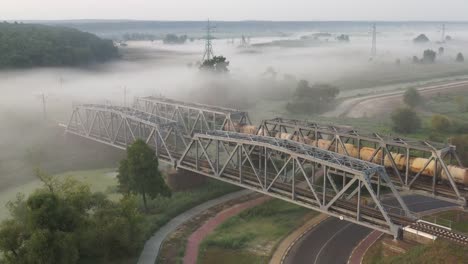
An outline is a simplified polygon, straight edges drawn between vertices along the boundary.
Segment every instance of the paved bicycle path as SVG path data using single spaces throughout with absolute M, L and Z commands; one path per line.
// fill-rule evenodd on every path
M 137 263 L 140 264 L 154 264 L 156 260 L 159 253 L 160 248 L 166 237 L 173 232 L 182 224 L 193 217 L 212 207 L 223 203 L 246 195 L 252 192 L 248 190 L 240 191 L 228 194 L 221 197 L 210 200 L 187 211 L 179 215 L 174 218 L 161 228 L 146 242 L 143 250 L 141 253 Z

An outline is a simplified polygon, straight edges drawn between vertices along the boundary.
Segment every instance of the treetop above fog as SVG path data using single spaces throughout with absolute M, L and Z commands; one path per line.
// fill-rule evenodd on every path
M 428 37 L 424 34 L 421 34 L 413 40 L 416 43 L 425 43 L 430 41 Z

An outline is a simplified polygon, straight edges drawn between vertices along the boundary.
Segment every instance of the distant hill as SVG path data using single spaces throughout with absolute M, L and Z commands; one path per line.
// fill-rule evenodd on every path
M 102 39 L 90 33 L 81 32 L 80 30 L 65 27 L 41 25 L 37 24 L 9 23 L 0 23 L 0 68 L 23 68 L 41 66 L 81 66 L 96 63 L 105 62 L 118 57 L 118 49 L 114 46 L 113 41 Z

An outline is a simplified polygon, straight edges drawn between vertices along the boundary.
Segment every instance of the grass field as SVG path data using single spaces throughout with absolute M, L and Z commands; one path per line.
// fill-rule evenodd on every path
M 405 253 L 396 255 L 391 253 L 385 252 L 385 250 L 381 240 L 380 240 L 371 247 L 366 254 L 363 260 L 362 264 L 423 264 L 428 263 L 435 264 L 458 263 L 467 263 L 468 255 L 468 250 L 466 247 L 458 246 L 442 240 L 437 240 L 433 243 L 426 245 L 418 245 L 411 248 Z
M 438 224 L 450 227 L 454 230 L 458 232 L 460 232 L 468 234 L 468 213 L 463 211 L 455 210 L 451 211 L 443 212 L 430 216 L 428 216 L 424 219 L 428 221 L 437 223 Z
M 208 264 L 215 263 L 221 263 L 225 264 L 236 263 L 268 263 L 273 252 L 281 240 L 297 227 L 301 225 L 305 221 L 316 215 L 316 213 L 301 207 L 279 200 L 272 200 L 260 206 L 246 210 L 237 216 L 231 218 L 220 226 L 201 243 L 198 263 Z

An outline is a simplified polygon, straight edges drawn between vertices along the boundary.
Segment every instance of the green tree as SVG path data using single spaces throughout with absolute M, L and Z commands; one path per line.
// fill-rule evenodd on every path
M 122 160 L 119 169 L 118 177 L 119 183 L 119 189 L 127 193 L 129 192 L 142 195 L 145 210 L 148 210 L 147 203 L 147 196 L 154 198 L 159 195 L 166 196 L 170 196 L 171 192 L 169 188 L 166 184 L 158 167 L 158 161 L 153 150 L 142 140 L 136 140 L 132 145 L 127 148 L 127 155 L 126 159 Z
M 424 34 L 421 34 L 413 40 L 416 43 L 425 43 L 430 41 L 428 37 Z
M 435 51 L 428 49 L 423 52 L 423 57 L 421 61 L 421 62 L 426 63 L 434 63 L 436 58 L 437 54 Z
M 0 223 L 0 249 L 4 262 L 11 263 L 33 264 L 38 263 L 76 263 L 82 260 L 87 263 L 113 263 L 115 259 L 132 256 L 139 251 L 138 246 L 143 239 L 142 218 L 140 214 L 134 197 L 129 195 L 124 197 L 120 202 L 114 202 L 107 199 L 104 194 L 90 192 L 89 187 L 76 181 L 68 179 L 60 180 L 44 175 L 44 187 L 38 190 L 25 199 L 23 195 L 18 195 L 15 201 L 8 203 L 8 207 L 12 218 Z
M 451 144 L 455 145 L 456 147 L 457 154 L 458 154 L 461 160 L 464 164 L 462 165 L 467 166 L 468 166 L 468 134 L 464 134 L 466 135 L 459 135 L 452 138 L 451 139 Z
M 449 119 L 445 116 L 438 114 L 436 114 L 432 116 L 431 121 L 431 125 L 432 129 L 438 132 L 443 131 L 441 132 L 445 132 L 449 130 L 451 125 L 451 123 Z
M 462 52 L 458 53 L 456 58 L 456 62 L 461 62 L 459 63 L 464 62 L 464 57 L 462 53 L 460 53 Z
M 339 88 L 332 85 L 326 84 L 322 84 L 318 83 L 311 86 L 307 80 L 301 80 L 297 83 L 297 87 L 295 92 L 294 97 L 292 102 L 288 102 L 287 109 L 292 112 L 305 113 L 320 113 L 329 109 L 333 106 L 336 98 L 340 91 Z
M 229 72 L 228 65 L 229 67 L 229 61 L 223 56 L 214 56 L 212 59 L 203 61 L 204 62 L 200 65 L 200 69 L 217 73 L 225 73 Z
M 414 108 L 412 107 L 415 107 L 421 105 L 423 101 L 423 97 L 420 94 L 416 89 L 411 87 L 406 90 L 403 96 L 403 100 L 407 106 Z
M 2 222 L 0 226 L 0 249 L 3 253 L 3 256 L 8 263 L 13 263 L 24 255 L 24 250 L 22 246 L 28 235 L 25 233 L 24 226 L 20 223 L 14 220 L 7 220 Z
M 95 35 L 70 28 L 32 24 L 24 24 L 0 23 L 0 68 L 15 68 L 51 66 L 76 66 L 104 62 L 118 57 L 118 51 L 112 40 L 107 40 L 101 39 Z
M 184 44 L 187 40 L 187 35 L 178 36 L 174 34 L 167 34 L 163 40 L 163 43 L 166 44 Z
M 391 117 L 393 125 L 393 129 L 398 132 L 403 133 L 409 133 L 413 132 L 417 130 L 421 127 L 421 120 L 415 111 L 409 108 L 399 108 L 401 109 L 397 109 L 392 113 Z

